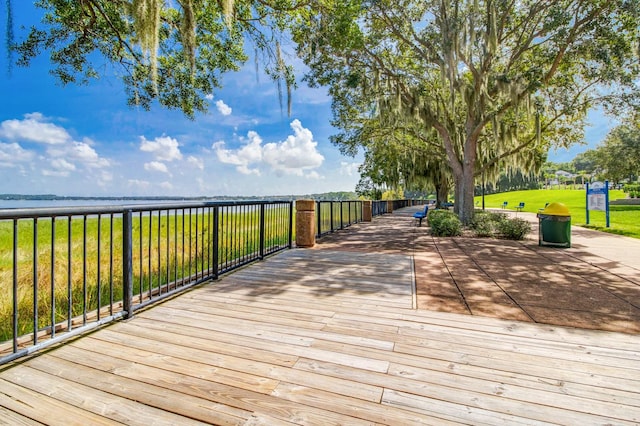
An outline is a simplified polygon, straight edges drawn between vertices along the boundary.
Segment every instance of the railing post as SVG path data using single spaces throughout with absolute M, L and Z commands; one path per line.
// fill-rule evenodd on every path
M 261 260 L 264 259 L 265 237 L 265 205 L 261 203 L 260 208 L 260 229 L 259 242 L 260 248 L 259 257 Z
M 314 200 L 296 200 L 296 245 L 299 247 L 313 247 L 315 244 L 315 204 Z
M 290 250 L 293 246 L 293 215 L 294 205 L 293 201 L 290 201 L 289 206 L 289 224 L 288 243 L 288 247 Z
M 387 213 L 393 213 L 393 202 L 392 200 L 388 200 L 387 203 Z
M 133 283 L 132 246 L 132 226 L 133 222 L 132 217 L 132 210 L 128 209 L 123 212 L 123 265 L 123 309 L 126 313 L 125 318 L 133 318 Z
M 334 202 L 332 201 L 329 202 L 330 216 L 330 232 L 331 232 L 335 231 L 334 218 Z
M 365 222 L 371 222 L 372 220 L 372 201 L 370 200 L 366 200 L 362 202 L 362 220 Z
M 316 233 L 318 237 L 323 234 L 322 233 L 322 225 L 321 221 L 322 217 L 322 202 L 317 200 L 316 205 L 316 216 L 317 222 L 316 229 Z
M 213 234 L 214 232 L 213 241 L 213 245 L 212 249 L 213 253 L 213 278 L 218 280 L 219 274 L 219 233 L 219 207 L 215 205 L 213 213 Z

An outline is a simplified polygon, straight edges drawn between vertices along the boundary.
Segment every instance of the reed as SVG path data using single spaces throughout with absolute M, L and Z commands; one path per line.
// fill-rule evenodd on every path
M 87 315 L 109 314 L 120 309 L 123 291 L 123 265 L 122 216 L 103 215 L 98 217 L 89 217 L 24 220 L 17 221 L 17 248 L 14 260 L 14 221 L 0 221 L 0 342 L 11 339 L 13 332 L 13 287 L 17 287 L 18 336 L 25 335 L 56 326 L 60 327 L 72 320 L 85 322 Z M 213 240 L 218 239 L 218 263 L 223 269 L 239 259 L 249 259 L 260 251 L 260 209 L 247 206 L 239 209 L 220 209 L 218 226 L 215 230 L 212 210 L 205 209 L 195 210 L 195 215 L 190 209 L 139 214 L 134 214 L 132 226 L 133 249 L 132 254 L 134 303 L 143 301 L 159 293 L 168 291 L 189 282 L 196 273 L 202 276 L 214 266 Z M 288 207 L 271 207 L 265 213 L 265 246 L 285 246 L 288 242 Z

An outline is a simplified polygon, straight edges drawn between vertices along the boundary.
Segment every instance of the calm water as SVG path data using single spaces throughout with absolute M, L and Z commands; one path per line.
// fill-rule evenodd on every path
M 50 208 L 55 207 L 84 206 L 110 206 L 133 205 L 157 204 L 168 203 L 180 203 L 184 201 L 180 200 L 161 200 L 163 199 L 151 200 L 146 199 L 144 200 L 6 200 L 0 199 L 0 209 L 15 208 Z M 192 200 L 186 200 L 184 202 L 194 201 Z M 210 201 L 214 200 L 206 200 Z

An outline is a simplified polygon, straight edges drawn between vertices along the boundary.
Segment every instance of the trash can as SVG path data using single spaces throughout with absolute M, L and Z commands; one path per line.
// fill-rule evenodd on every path
M 539 246 L 545 246 L 562 247 L 567 248 L 571 247 L 571 217 L 568 209 L 563 203 L 551 203 L 538 213 L 539 223 Z

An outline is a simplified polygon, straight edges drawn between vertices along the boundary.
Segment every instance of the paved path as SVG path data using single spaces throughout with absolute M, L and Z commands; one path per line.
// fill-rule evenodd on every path
M 572 248 L 539 247 L 537 219 L 534 213 L 517 213 L 518 217 L 532 221 L 533 231 L 525 241 L 515 241 L 480 238 L 435 238 L 429 235 L 429 226 L 416 227 L 411 215 L 422 207 L 417 206 L 398 210 L 392 214 L 374 218 L 373 223 L 363 223 L 320 239 L 315 249 L 361 250 L 413 254 L 418 308 L 430 310 L 461 313 L 548 324 L 640 334 L 640 240 L 572 226 Z

